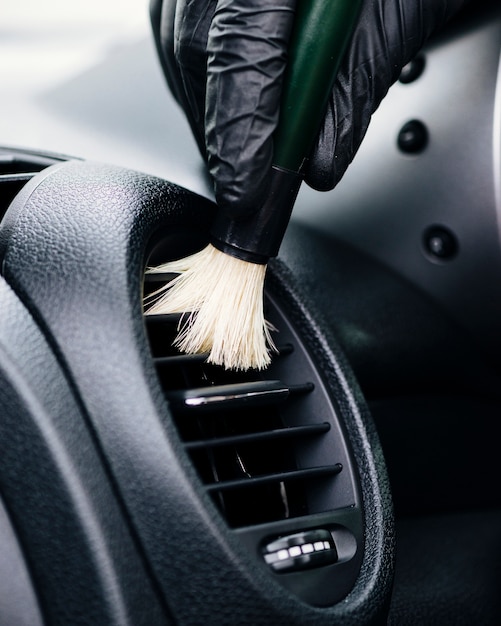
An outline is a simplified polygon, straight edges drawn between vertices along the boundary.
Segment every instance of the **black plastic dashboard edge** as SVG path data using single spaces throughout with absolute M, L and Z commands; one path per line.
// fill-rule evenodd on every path
M 82 410 L 44 337 L 28 312 L 4 280 L 0 277 L 0 402 L 2 409 L 0 424 L 0 493 L 20 548 L 27 572 L 22 604 L 1 604 L 0 623 L 5 626 L 35 623 L 35 609 L 31 610 L 31 622 L 23 622 L 32 596 L 36 596 L 44 624 L 76 624 L 145 625 L 167 623 L 150 578 L 135 545 L 106 472 L 106 467 L 96 449 Z M 12 551 L 2 550 L 2 571 L 10 571 L 11 580 L 16 574 L 15 563 L 8 559 Z M 8 585 L 13 589 L 12 581 L 2 579 L 0 597 Z M 2 622 L 9 607 L 9 620 Z M 31 582 L 32 593 L 27 592 Z
M 347 430 L 359 465 L 366 516 L 366 546 L 360 577 L 346 600 L 330 608 L 318 609 L 303 604 L 255 568 L 238 541 L 225 527 L 207 496 L 202 492 L 168 418 L 169 412 L 158 384 L 147 344 L 142 316 L 141 294 L 145 257 L 149 243 L 157 231 L 206 233 L 215 207 L 208 201 L 164 181 L 143 174 L 101 164 L 69 162 L 44 172 L 8 213 L 2 248 L 4 276 L 44 329 L 66 373 L 79 394 L 141 546 L 176 623 L 235 624 L 331 624 L 341 622 L 347 626 L 384 622 L 393 572 L 393 533 L 391 504 L 378 440 L 357 386 L 330 333 L 307 308 L 284 265 L 277 263 L 270 272 L 284 301 L 295 302 L 296 315 L 308 321 L 308 339 L 325 370 L 327 383 L 343 396 Z

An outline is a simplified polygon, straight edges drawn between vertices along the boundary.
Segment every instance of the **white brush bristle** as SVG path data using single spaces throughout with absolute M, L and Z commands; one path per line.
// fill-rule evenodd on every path
M 209 244 L 205 249 L 189 257 L 154 268 L 150 272 L 180 273 L 168 284 L 152 296 L 154 304 L 147 310 L 148 314 L 184 313 L 174 345 L 183 352 L 190 354 L 209 353 L 208 361 L 228 369 L 245 370 L 252 368 L 263 369 L 270 364 L 270 350 L 276 350 L 270 335 L 270 328 L 264 317 L 263 304 L 263 291 L 266 266 L 242 261 L 224 253 Z

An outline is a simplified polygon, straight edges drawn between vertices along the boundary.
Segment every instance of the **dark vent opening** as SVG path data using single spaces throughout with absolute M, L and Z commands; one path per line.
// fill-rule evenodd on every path
M 57 162 L 64 159 L 54 156 L 41 154 L 20 150 L 4 148 L 0 148 L 0 220 L 14 198 L 24 185 L 37 173 Z
M 346 453 L 340 432 L 333 432 L 332 423 L 324 418 L 325 409 L 317 412 L 318 394 L 308 368 L 301 366 L 305 357 L 302 353 L 299 368 L 287 366 L 287 361 L 297 362 L 297 350 L 286 333 L 275 338 L 280 349 L 269 372 L 230 372 L 205 362 L 206 356 L 188 356 L 179 354 L 171 345 L 181 316 L 175 315 L 145 316 L 151 348 L 160 382 L 168 401 L 181 440 L 206 490 L 231 528 L 237 528 L 301 517 L 344 506 L 353 506 L 355 497 L 347 488 L 351 485 L 350 473 L 344 472 Z M 154 275 L 147 289 L 155 289 L 160 277 Z M 292 373 L 292 379 L 288 381 L 288 372 Z M 275 309 L 270 301 L 267 308 Z

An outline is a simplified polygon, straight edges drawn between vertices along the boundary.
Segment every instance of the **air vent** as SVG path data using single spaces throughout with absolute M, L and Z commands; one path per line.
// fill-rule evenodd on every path
M 332 549 L 337 561 L 321 568 L 335 587 L 326 594 L 313 586 L 296 585 L 297 568 L 311 569 L 313 563 L 325 563 L 315 552 L 315 560 L 302 553 L 296 561 L 293 557 L 297 551 L 313 550 L 317 542 L 307 542 L 274 552 L 276 558 L 283 557 L 287 567 L 273 566 L 276 574 L 284 584 L 310 603 L 322 606 L 333 603 L 348 592 L 357 572 L 363 541 L 363 525 L 357 483 L 349 451 L 333 399 L 329 396 L 321 376 L 291 323 L 271 294 L 266 295 L 266 316 L 278 330 L 274 339 L 279 349 L 269 369 L 264 372 L 229 372 L 205 362 L 206 356 L 189 356 L 180 354 L 171 346 L 179 321 L 179 315 L 154 315 L 145 317 L 154 362 L 181 441 L 199 476 L 203 487 L 231 529 L 238 534 L 265 567 L 270 560 L 269 547 L 285 536 L 304 537 L 316 532 L 327 533 L 332 539 Z M 145 290 L 151 291 L 155 282 L 168 280 L 168 276 L 153 275 Z
M 204 362 L 205 357 L 178 355 L 171 347 L 180 316 L 169 316 L 146 316 L 151 344 L 158 373 L 173 414 L 180 437 L 206 489 L 231 527 L 239 527 L 302 516 L 355 503 L 343 497 L 346 490 L 345 481 L 341 478 L 346 460 L 342 449 L 328 456 L 322 450 L 332 435 L 333 422 L 324 419 L 315 407 L 315 384 L 306 368 L 303 381 L 289 383 L 283 362 L 296 359 L 296 348 L 289 342 L 282 344 L 278 340 L 279 352 L 275 359 L 273 371 L 284 371 L 284 377 L 271 379 L 268 374 L 228 372 Z M 336 483 L 341 483 L 341 490 L 336 489 Z

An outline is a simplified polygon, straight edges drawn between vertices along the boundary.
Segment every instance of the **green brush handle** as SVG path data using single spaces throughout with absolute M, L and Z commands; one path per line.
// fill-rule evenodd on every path
M 309 154 L 318 133 L 341 61 L 350 38 L 363 0 L 299 0 L 289 50 L 289 59 L 284 82 L 279 124 L 274 136 L 274 164 L 279 167 L 296 172 L 300 171 L 303 161 Z
M 302 179 L 301 168 L 309 154 L 320 128 L 337 72 L 357 19 L 362 0 L 298 0 L 297 11 L 289 49 L 289 57 L 285 76 L 279 123 L 274 136 L 274 156 L 269 193 L 265 204 L 248 219 L 240 221 L 232 221 L 220 211 L 217 216 L 212 229 L 212 244 L 220 250 L 242 260 L 265 265 L 271 257 L 276 256 L 283 238 Z

